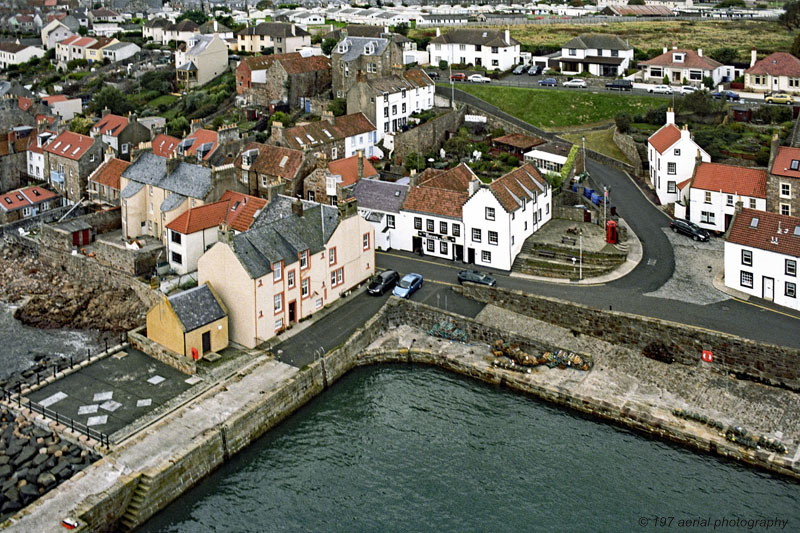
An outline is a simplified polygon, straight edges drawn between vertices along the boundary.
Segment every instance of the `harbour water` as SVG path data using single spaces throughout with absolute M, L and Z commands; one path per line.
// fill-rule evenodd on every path
M 800 484 L 709 455 L 700 454 L 605 424 L 524 396 L 427 367 L 385 366 L 356 369 L 149 521 L 142 532 L 240 531 L 644 531 L 675 528 L 684 531 L 798 530 L 800 526 Z

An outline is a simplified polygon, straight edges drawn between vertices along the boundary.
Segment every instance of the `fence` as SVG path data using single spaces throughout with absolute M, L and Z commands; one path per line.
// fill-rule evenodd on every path
M 417 23 L 417 27 L 425 28 L 463 26 L 472 27 L 491 28 L 495 27 L 504 28 L 509 25 L 592 25 L 614 23 L 636 23 L 656 21 L 666 21 L 670 22 L 679 21 L 697 22 L 704 21 L 744 20 L 775 21 L 779 19 L 774 16 L 735 16 L 715 17 L 681 16 L 634 17 L 626 16 L 607 16 L 579 17 L 540 15 L 539 18 L 530 19 L 517 17 L 501 17 L 483 21 L 461 21 L 445 22 L 433 21 Z

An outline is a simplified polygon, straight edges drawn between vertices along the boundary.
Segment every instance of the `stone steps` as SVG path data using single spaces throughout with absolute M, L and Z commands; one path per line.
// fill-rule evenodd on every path
M 138 518 L 139 510 L 146 500 L 152 480 L 145 474 L 141 474 L 139 482 L 131 498 L 129 505 L 120 520 L 120 529 L 123 531 L 131 531 L 140 524 Z

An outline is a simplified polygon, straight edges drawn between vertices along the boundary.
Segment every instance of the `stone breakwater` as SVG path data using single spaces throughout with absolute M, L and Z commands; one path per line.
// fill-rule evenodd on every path
M 752 430 L 768 434 L 785 429 L 789 454 L 740 446 L 706 425 L 673 415 L 672 409 L 689 400 L 700 406 L 707 396 L 721 396 L 725 387 L 710 373 L 691 382 L 688 388 L 703 396 L 683 397 L 677 388 L 634 372 L 674 372 L 676 367 L 624 351 L 617 359 L 607 356 L 622 350 L 611 345 L 597 349 L 596 340 L 580 335 L 568 349 L 598 355 L 590 371 L 540 367 L 528 374 L 493 367 L 490 346 L 501 334 L 513 339 L 527 350 L 550 349 L 567 340 L 564 331 L 557 331 L 558 339 L 549 338 L 534 323 L 517 325 L 525 331 L 508 331 L 509 316 L 503 313 L 471 319 L 412 302 L 394 299 L 343 344 L 301 370 L 281 363 L 264 354 L 232 376 L 111 452 L 67 484 L 27 508 L 2 525 L 10 531 L 60 531 L 59 521 L 66 515 L 79 519 L 83 531 L 127 531 L 141 524 L 353 368 L 364 365 L 391 363 L 427 364 L 518 391 L 697 449 L 726 456 L 800 480 L 796 418 L 800 410 L 794 402 L 778 415 L 766 412 L 746 420 Z M 738 417 L 755 405 L 777 406 L 797 401 L 797 395 L 790 391 L 737 380 L 738 387 L 747 387 L 749 397 L 732 391 L 725 411 L 729 417 Z M 470 344 L 456 343 L 427 335 L 432 325 L 448 320 L 467 334 Z M 700 374 L 693 368 L 681 380 Z M 771 422 L 772 428 L 759 426 Z
M 146 308 L 133 290 L 113 287 L 98 281 L 92 282 L 84 280 L 79 283 L 63 270 L 40 261 L 27 250 L 7 243 L 0 250 L 0 300 L 14 304 L 21 304 L 13 316 L 28 326 L 49 329 L 55 328 L 88 329 L 119 332 L 128 330 L 142 324 Z
M 4 520 L 96 461 L 99 456 L 81 448 L 75 444 L 63 441 L 53 431 L 39 427 L 21 416 L 16 416 L 9 410 L 3 408 L 0 412 L 0 521 Z

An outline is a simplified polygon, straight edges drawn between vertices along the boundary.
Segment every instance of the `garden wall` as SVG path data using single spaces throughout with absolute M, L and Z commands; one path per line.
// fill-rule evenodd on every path
M 463 123 L 466 112 L 465 106 L 460 106 L 455 110 L 450 110 L 428 121 L 405 132 L 395 135 L 393 159 L 397 164 L 402 164 L 410 153 L 419 151 L 421 146 L 427 149 L 438 149 L 444 143 L 448 132 L 456 132 Z

